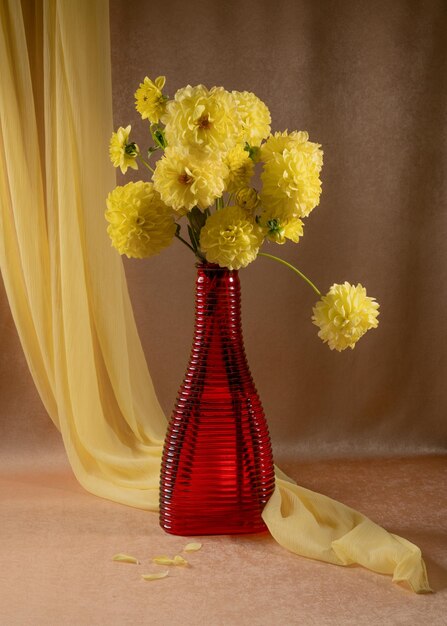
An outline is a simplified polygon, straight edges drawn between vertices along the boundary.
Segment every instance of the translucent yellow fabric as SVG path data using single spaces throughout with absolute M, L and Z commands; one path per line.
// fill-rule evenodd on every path
M 112 250 L 105 228 L 104 198 L 115 185 L 114 171 L 108 160 L 108 143 L 112 126 L 108 2 L 91 0 L 24 2 L 25 12 L 17 0 L 0 3 L 1 18 L 0 55 L 1 78 L 0 119 L 1 267 L 8 298 L 30 369 L 47 410 L 61 432 L 69 459 L 78 480 L 93 493 L 133 505 L 156 509 L 158 505 L 158 479 L 161 445 L 166 427 L 165 418 L 156 398 L 135 327 L 120 256 Z
M 157 511 L 158 489 L 161 449 L 166 422 L 155 395 L 134 322 L 121 261 L 108 242 L 103 214 L 105 197 L 116 181 L 106 153 L 112 126 L 108 3 L 104 0 L 50 0 L 32 1 L 4 0 L 0 4 L 1 29 L 0 44 L 1 89 L 0 94 L 0 264 L 10 305 L 33 378 L 48 412 L 60 430 L 73 471 L 82 485 L 93 494 L 132 506 Z M 277 469 L 277 487 L 262 515 L 274 538 L 286 548 L 304 556 L 342 565 L 358 563 L 378 572 L 393 575 L 395 581 L 406 581 L 416 593 L 430 590 L 419 548 L 381 528 L 359 513 L 335 501 L 295 485 Z

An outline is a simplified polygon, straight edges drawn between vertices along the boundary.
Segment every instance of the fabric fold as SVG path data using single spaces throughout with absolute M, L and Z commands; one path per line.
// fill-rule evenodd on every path
M 395 582 L 405 582 L 415 593 L 426 593 L 431 591 L 424 562 L 419 548 L 410 542 L 387 531 L 359 512 L 324 495 L 313 492 L 281 478 L 277 474 L 275 491 L 264 509 L 262 516 L 271 534 L 280 545 L 299 555 L 344 566 L 357 564 L 381 574 L 392 575 Z

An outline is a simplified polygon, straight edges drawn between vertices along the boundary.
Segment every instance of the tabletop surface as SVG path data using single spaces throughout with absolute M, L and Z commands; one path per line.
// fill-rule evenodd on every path
M 200 538 L 202 550 L 189 554 L 181 551 L 191 539 L 166 535 L 159 526 L 157 514 L 131 508 L 100 499 L 84 491 L 65 464 L 55 464 L 40 468 L 16 470 L 10 467 L 0 474 L 0 522 L 2 541 L 2 567 L 0 571 L 0 594 L 3 599 L 0 623 L 11 625 L 77 625 L 177 624 L 217 626 L 235 625 L 390 624 L 415 625 L 430 622 L 432 626 L 445 624 L 447 611 L 447 459 L 443 457 L 416 457 L 399 459 L 334 460 L 297 462 L 284 460 L 280 467 L 305 487 L 321 492 L 360 510 L 388 530 L 415 542 L 422 549 L 434 595 L 416 595 L 393 583 L 389 577 L 376 574 L 359 567 L 343 568 L 303 558 L 286 551 L 267 534 L 248 536 L 213 536 Z M 187 567 L 170 566 L 167 579 L 145 582 L 140 575 L 167 569 L 150 561 L 154 556 L 182 554 L 190 563 Z M 140 559 L 139 565 L 112 562 L 115 553 L 127 553 Z

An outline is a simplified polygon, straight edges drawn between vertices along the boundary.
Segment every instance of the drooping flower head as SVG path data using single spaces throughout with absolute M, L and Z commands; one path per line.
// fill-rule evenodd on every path
M 248 186 L 249 182 L 253 175 L 254 169 L 254 164 L 248 153 L 241 144 L 236 144 L 227 154 L 224 161 L 228 168 L 228 175 L 225 182 L 226 190 L 230 193 L 236 193 L 240 188 Z
M 284 244 L 287 238 L 297 244 L 299 239 L 303 234 L 303 221 L 297 217 L 291 216 L 288 210 L 281 209 L 281 207 L 267 208 L 262 212 L 259 218 L 259 223 L 264 233 L 265 237 L 274 242 L 280 244 Z
M 353 285 L 345 281 L 343 284 L 333 284 L 326 296 L 325 294 L 313 309 L 312 322 L 321 329 L 317 334 L 325 343 L 327 342 L 331 350 L 341 351 L 349 347 L 353 349 L 357 341 L 370 329 L 378 326 L 379 305 L 374 298 L 366 296 L 366 290 L 361 284 Z
M 112 133 L 109 148 L 109 153 L 112 164 L 116 167 L 120 167 L 122 173 L 125 174 L 128 168 L 138 169 L 138 165 L 136 158 L 139 153 L 139 149 L 136 143 L 128 141 L 131 130 L 131 125 L 129 125 L 125 128 L 121 127 L 116 132 Z
M 145 77 L 143 83 L 140 83 L 139 87 L 135 93 L 135 100 L 136 109 L 140 114 L 143 119 L 147 119 L 152 123 L 158 123 L 161 117 L 165 112 L 166 109 L 167 97 L 163 95 L 162 90 L 165 84 L 166 78 L 163 76 L 159 76 L 153 81 L 147 77 Z
M 214 87 L 209 91 L 203 84 L 193 87 L 189 85 L 177 91 L 174 100 L 168 101 L 166 112 L 162 119 L 166 126 L 165 135 L 169 146 L 182 146 L 211 153 L 216 156 L 224 154 L 236 144 L 241 130 L 241 122 L 233 96 L 227 91 L 221 87 Z
M 242 121 L 242 130 L 241 139 L 243 143 L 247 142 L 251 146 L 259 146 L 264 139 L 267 138 L 270 132 L 271 116 L 268 108 L 263 101 L 258 98 L 255 94 L 245 91 L 243 92 L 233 91 L 232 94 L 236 102 L 238 111 Z
M 224 180 L 228 173 L 228 169 L 222 161 L 210 155 L 204 155 L 199 152 L 176 147 L 168 147 L 163 157 L 157 162 L 153 176 L 154 185 L 165 203 L 179 213 L 183 214 L 197 205 L 202 211 L 209 207 L 217 197 L 221 197 L 224 190 Z
M 200 246 L 208 261 L 230 269 L 239 269 L 246 266 L 256 258 L 259 248 L 263 241 L 262 231 L 253 219 L 249 218 L 244 210 L 237 206 L 230 206 L 220 210 L 210 216 L 201 231 L 200 238 Z
M 176 229 L 172 211 L 163 203 L 153 184 L 141 181 L 119 186 L 109 193 L 107 200 L 107 209 L 104 215 L 109 223 L 107 230 L 113 245 L 120 254 L 124 254 L 128 257 L 143 258 L 157 254 L 172 242 Z

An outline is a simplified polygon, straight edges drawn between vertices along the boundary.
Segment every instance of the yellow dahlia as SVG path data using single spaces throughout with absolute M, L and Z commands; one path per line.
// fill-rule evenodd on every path
M 244 210 L 237 206 L 232 206 L 221 209 L 209 217 L 201 231 L 200 238 L 200 246 L 208 261 L 230 269 L 238 269 L 246 266 L 256 258 L 259 248 L 263 241 L 262 231 L 253 219 L 249 218 Z
M 211 155 L 207 156 L 197 152 L 191 152 L 186 149 L 168 146 L 163 157 L 157 162 L 153 176 L 154 185 L 164 202 L 178 212 L 183 213 L 190 210 L 197 205 L 202 211 L 212 205 L 215 199 L 222 196 L 225 187 L 224 180 L 228 174 L 228 170 L 224 163 Z
M 312 322 L 321 329 L 317 334 L 323 341 L 328 343 L 331 350 L 341 351 L 349 347 L 353 349 L 357 341 L 370 329 L 378 326 L 377 318 L 379 305 L 374 298 L 366 296 L 366 290 L 360 283 L 355 286 L 345 281 L 344 284 L 334 284 L 330 289 L 327 295 L 322 297 L 313 309 Z
M 147 119 L 152 123 L 158 123 L 161 117 L 165 113 L 167 98 L 161 93 L 166 80 L 165 76 L 159 76 L 153 81 L 146 77 L 144 78 L 144 82 L 140 84 L 134 95 L 136 100 L 135 103 L 136 109 L 141 115 L 142 119 Z
M 131 125 L 128 125 L 126 128 L 120 127 L 117 132 L 113 133 L 110 141 L 109 150 L 110 159 L 114 167 L 120 167 L 122 173 L 125 174 L 128 168 L 138 169 L 138 163 L 136 162 L 136 158 L 139 153 L 139 147 L 133 142 L 129 142 L 129 137 L 131 129 Z
M 225 181 L 226 189 L 229 193 L 233 193 L 242 187 L 247 186 L 254 172 L 254 164 L 248 153 L 241 144 L 238 144 L 228 152 L 223 162 L 228 166 L 228 176 Z
M 277 132 L 269 136 L 266 142 L 261 146 L 260 153 L 260 159 L 263 161 L 268 161 L 276 153 L 281 153 L 286 149 L 296 148 L 312 152 L 321 169 L 323 162 L 323 153 L 320 145 L 309 141 L 309 134 L 305 131 L 294 131 L 289 134 L 287 130 L 283 132 Z
M 242 133 L 241 138 L 243 142 L 247 142 L 252 146 L 259 146 L 262 140 L 269 136 L 270 131 L 271 117 L 268 107 L 255 94 L 245 91 L 243 92 L 233 91 L 232 94 L 236 102 L 238 111 L 242 121 Z
M 274 208 L 280 207 L 289 211 L 291 215 L 298 217 L 306 217 L 319 203 L 321 191 L 320 169 L 311 151 L 293 148 L 291 149 L 284 149 L 282 153 L 273 153 L 271 158 L 264 165 L 261 176 L 263 187 L 261 193 L 261 200 L 264 205 Z
M 225 153 L 235 145 L 241 130 L 241 122 L 233 96 L 221 87 L 213 87 L 210 91 L 203 85 L 194 86 L 188 86 L 177 91 L 174 99 L 167 103 L 166 113 L 161 120 L 166 124 L 165 133 L 168 145 L 198 149 L 218 155 Z
M 284 244 L 287 238 L 296 243 L 303 234 L 303 223 L 301 219 L 291 216 L 287 210 L 285 211 L 280 208 L 270 208 L 263 211 L 259 218 L 259 223 L 266 237 L 271 240 L 279 244 Z
M 248 187 L 244 187 L 239 189 L 237 193 L 235 198 L 236 204 L 247 212 L 247 213 L 252 214 L 259 205 L 260 199 L 256 189 Z
M 172 212 L 162 201 L 153 184 L 141 181 L 119 186 L 109 193 L 107 200 L 107 209 L 104 215 L 109 223 L 107 230 L 113 245 L 120 254 L 124 254 L 128 257 L 139 258 L 147 257 L 157 254 L 172 243 L 176 228 Z

